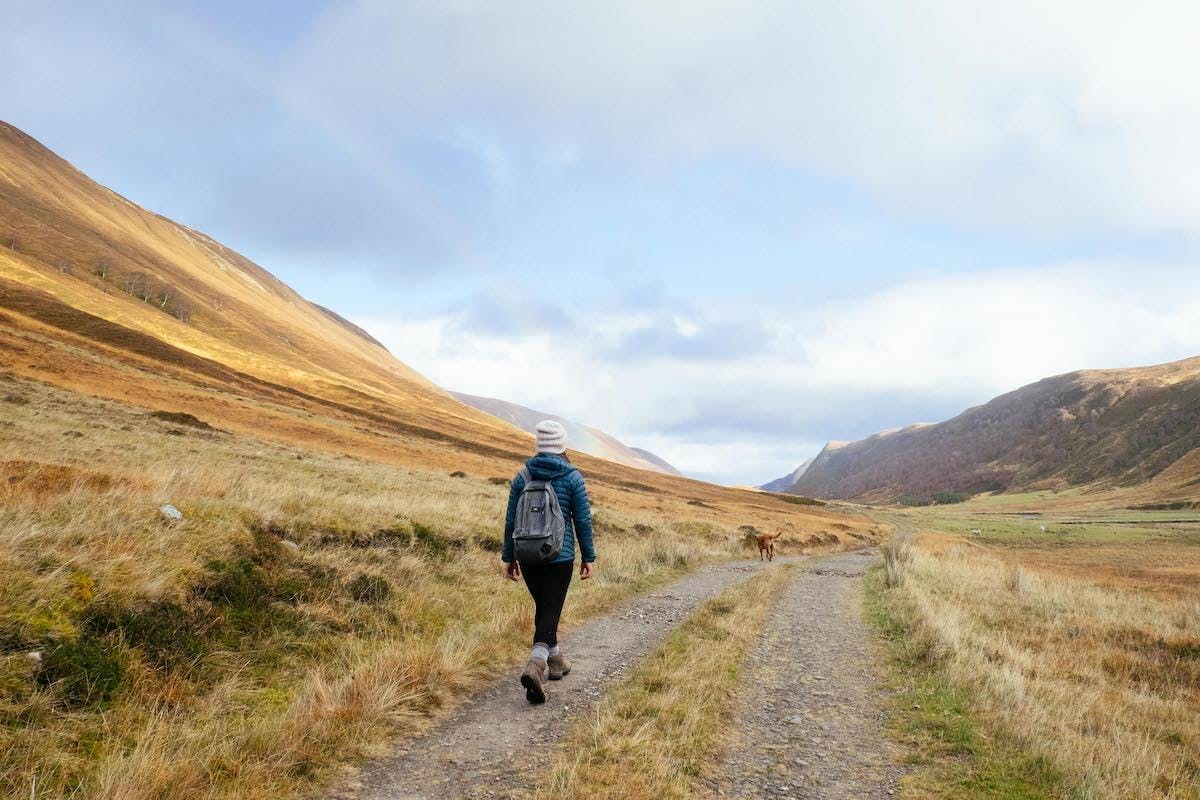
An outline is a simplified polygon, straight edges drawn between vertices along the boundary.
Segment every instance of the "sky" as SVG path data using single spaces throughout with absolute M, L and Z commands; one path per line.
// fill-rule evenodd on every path
M 912 422 L 941 420 L 1030 381 L 1075 369 L 1150 364 L 1200 354 L 1200 189 L 1195 156 L 1200 134 L 1200 5 L 1180 2 L 853 2 L 616 0 L 548 3 L 513 1 L 64 2 L 0 0 L 0 117 L 32 134 L 88 174 L 142 205 L 204 231 L 249 256 L 310 298 L 363 325 L 401 359 L 446 388 L 505 399 L 579 420 L 660 454 L 690 475 L 726 483 L 761 483 L 785 473 L 831 440 L 848 440 Z

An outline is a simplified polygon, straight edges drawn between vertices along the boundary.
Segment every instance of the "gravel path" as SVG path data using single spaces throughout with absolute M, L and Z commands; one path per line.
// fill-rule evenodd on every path
M 510 797 L 549 760 L 555 742 L 561 739 L 571 723 L 587 716 L 608 684 L 619 680 L 674 627 L 703 602 L 765 566 L 754 560 L 706 567 L 664 589 L 636 598 L 616 612 L 595 620 L 563 637 L 563 649 L 572 664 L 572 672 L 564 680 L 548 683 L 548 701 L 539 707 L 528 704 L 517 679 L 520 670 L 469 700 L 443 722 L 388 757 L 369 763 L 356 777 L 337 788 L 329 797 L 333 800 L 449 800 Z
M 887 798 L 895 794 L 901 773 L 893 747 L 884 738 L 870 639 L 861 611 L 861 576 L 876 552 L 864 551 L 824 559 L 806 566 L 780 598 L 746 666 L 746 696 L 737 718 L 738 740 L 728 753 L 723 775 L 711 785 L 715 796 L 734 798 L 788 797 L 833 800 L 844 798 Z

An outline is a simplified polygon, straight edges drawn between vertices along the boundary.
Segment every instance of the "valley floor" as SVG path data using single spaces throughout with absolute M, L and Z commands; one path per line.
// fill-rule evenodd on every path
M 871 613 L 890 648 L 890 688 L 895 694 L 891 732 L 908 747 L 917 769 L 905 780 L 905 796 L 916 798 L 1083 798 L 1087 800 L 1180 800 L 1200 797 L 1200 517 L 1193 511 L 1152 512 L 1117 510 L 1053 514 L 1026 508 L 1016 514 L 994 510 L 1000 499 L 910 511 L 876 511 L 897 526 L 889 588 L 881 575 L 870 584 Z
M 762 564 L 714 566 L 634 601 L 572 633 L 565 641 L 579 664 L 543 708 L 526 706 L 513 672 L 440 725 L 343 785 L 335 797 L 378 800 L 469 798 L 618 798 L 625 800 L 713 797 L 886 798 L 986 800 L 1183 800 L 1200 797 L 1200 694 L 1200 517 L 1122 512 L 1065 517 L 994 515 L 970 507 L 876 512 L 898 531 L 889 551 L 900 559 L 889 571 L 872 567 L 874 551 Z

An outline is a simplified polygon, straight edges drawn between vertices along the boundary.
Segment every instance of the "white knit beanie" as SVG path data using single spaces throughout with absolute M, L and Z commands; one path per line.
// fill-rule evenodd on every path
M 564 426 L 559 422 L 552 420 L 543 420 L 536 425 L 536 434 L 537 452 L 544 453 L 561 454 L 565 452 L 567 436 Z

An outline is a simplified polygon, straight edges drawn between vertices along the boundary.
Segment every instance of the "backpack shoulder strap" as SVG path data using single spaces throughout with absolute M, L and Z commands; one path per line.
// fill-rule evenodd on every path
M 533 480 L 531 475 L 526 464 L 517 472 L 518 477 L 522 478 L 523 482 L 527 485 Z

